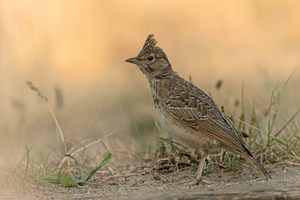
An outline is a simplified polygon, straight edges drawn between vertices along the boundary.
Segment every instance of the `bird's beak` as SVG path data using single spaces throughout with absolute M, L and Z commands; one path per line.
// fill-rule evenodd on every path
M 135 64 L 139 64 L 140 63 L 140 59 L 136 58 L 138 57 L 132 57 L 134 58 L 129 58 L 124 61 L 127 62 Z

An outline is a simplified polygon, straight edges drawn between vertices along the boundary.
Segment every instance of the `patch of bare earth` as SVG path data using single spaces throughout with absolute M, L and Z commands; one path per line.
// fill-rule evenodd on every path
M 223 168 L 218 165 L 214 164 L 211 168 L 209 172 L 205 173 L 203 179 L 211 183 L 201 184 L 192 186 L 186 182 L 195 176 L 195 171 L 191 170 L 191 166 L 185 165 L 166 165 L 159 166 L 148 163 L 137 166 L 128 165 L 124 166 L 110 166 L 110 170 L 104 170 L 99 172 L 92 181 L 86 185 L 75 188 L 68 188 L 55 184 L 46 184 L 26 186 L 25 188 L 14 191 L 13 193 L 6 190 L 1 192 L 1 198 L 8 199 L 234 199 L 300 199 L 300 170 L 299 166 L 293 166 L 286 164 L 270 164 L 265 166 L 267 170 L 271 173 L 273 179 L 269 180 L 265 180 L 260 173 L 245 163 L 240 163 L 238 169 L 230 170 Z

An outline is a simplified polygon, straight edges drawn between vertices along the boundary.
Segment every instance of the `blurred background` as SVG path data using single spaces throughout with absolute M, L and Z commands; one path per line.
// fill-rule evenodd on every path
M 50 1 L 30 0 L 0 0 L 0 140 L 1 162 L 10 162 L 21 159 L 27 146 L 38 152 L 40 157 L 47 157 L 49 152 L 57 152 L 57 138 L 55 125 L 45 103 L 32 91 L 26 86 L 25 81 L 31 81 L 49 101 L 70 146 L 87 139 L 96 140 L 110 133 L 114 133 L 104 141 L 120 160 L 125 154 L 148 148 L 160 133 L 155 126 L 154 110 L 147 80 L 135 66 L 124 62 L 126 58 L 135 56 L 139 53 L 148 34 L 154 33 L 159 45 L 165 51 L 174 69 L 187 80 L 191 76 L 194 83 L 212 96 L 219 106 L 225 106 L 225 110 L 228 115 L 234 115 L 240 109 L 237 105 L 240 100 L 243 85 L 246 111 L 256 108 L 262 110 L 268 107 L 273 89 L 278 84 L 282 86 L 300 62 L 300 2 L 295 0 L 280 0 L 266 1 L 262 0 L 190 1 L 184 3 L 178 0 L 154 1 L 89 0 Z M 299 83 L 300 69 L 296 69 L 286 88 L 280 111 L 282 118 L 292 116 L 299 107 Z M 216 82 L 222 82 L 221 89 L 216 88 Z

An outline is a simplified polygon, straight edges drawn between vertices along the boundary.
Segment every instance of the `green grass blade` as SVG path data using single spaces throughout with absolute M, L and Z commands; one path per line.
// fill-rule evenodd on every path
M 50 182 L 59 184 L 60 182 L 60 177 L 56 175 L 50 175 L 42 177 L 42 180 L 49 181 Z
M 78 185 L 74 179 L 65 172 L 62 172 L 60 176 L 59 177 L 60 182 L 63 186 L 68 187 L 78 187 Z
M 85 182 L 89 181 L 99 169 L 105 165 L 111 160 L 112 156 L 112 155 L 110 152 L 101 162 L 97 167 L 96 165 L 96 168 L 90 172 L 88 176 L 85 180 Z
M 84 176 L 82 168 L 80 164 L 72 155 L 68 154 L 65 156 L 71 158 L 74 162 L 75 166 L 79 173 L 79 176 L 78 177 L 74 177 L 75 182 L 81 185 L 82 184 L 83 186 L 84 182 Z
M 73 178 L 65 172 L 62 172 L 58 175 L 54 175 L 44 176 L 42 179 L 46 181 L 48 181 L 52 183 L 61 184 L 66 187 L 78 187 L 78 185 L 74 179 L 73 181 Z

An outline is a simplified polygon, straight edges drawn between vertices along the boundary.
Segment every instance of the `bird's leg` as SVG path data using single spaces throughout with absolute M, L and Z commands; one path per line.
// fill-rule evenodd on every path
M 213 184 L 214 182 L 206 180 L 204 180 L 200 177 L 202 177 L 203 170 L 208 156 L 208 152 L 207 150 L 202 153 L 202 157 L 199 163 L 197 173 L 196 179 L 194 178 L 190 180 L 182 181 L 181 183 L 190 187 L 193 186 L 201 184 L 204 185 L 209 184 Z
M 208 153 L 208 151 L 204 151 L 202 154 L 202 157 L 200 162 L 198 166 L 197 175 L 196 180 L 197 178 L 197 181 L 201 180 L 201 178 L 203 171 L 205 163 L 207 159 Z
M 226 153 L 226 150 L 223 148 L 222 148 L 220 153 L 220 157 L 219 162 L 222 163 L 224 161 Z
M 201 179 L 203 171 L 208 155 L 208 151 L 204 151 L 202 154 L 202 156 L 198 166 L 197 175 L 195 180 L 195 178 L 191 179 L 193 180 L 185 181 L 185 185 L 189 186 L 190 187 L 195 185 L 204 184 L 210 184 L 210 182 L 202 179 L 202 177 Z

